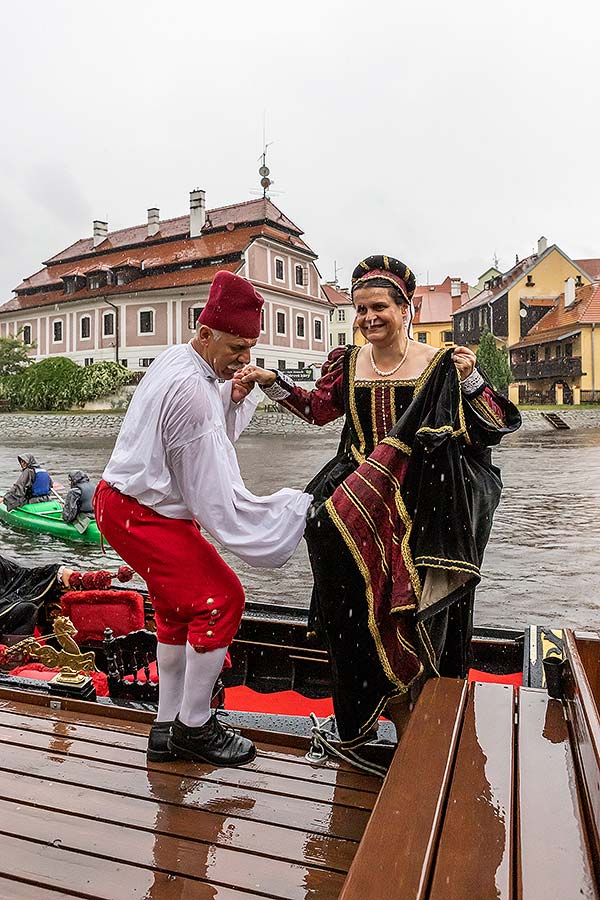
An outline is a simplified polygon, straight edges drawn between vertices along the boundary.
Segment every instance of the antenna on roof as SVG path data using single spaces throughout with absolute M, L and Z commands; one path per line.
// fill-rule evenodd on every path
M 494 268 L 498 269 L 499 264 L 499 260 L 496 251 L 494 251 L 493 258 Z
M 334 284 L 337 285 L 339 284 L 338 279 L 338 272 L 342 271 L 343 267 L 338 266 L 336 260 L 334 260 Z

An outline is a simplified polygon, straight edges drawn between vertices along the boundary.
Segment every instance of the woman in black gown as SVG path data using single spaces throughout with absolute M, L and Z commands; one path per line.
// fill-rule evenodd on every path
M 351 749 L 367 741 L 385 704 L 399 728 L 426 676 L 466 674 L 473 623 L 474 590 L 501 488 L 500 471 L 492 465 L 489 447 L 521 424 L 515 405 L 495 392 L 475 365 L 475 355 L 466 347 L 439 350 L 409 339 L 414 276 L 404 264 L 386 255 L 363 259 L 354 272 L 352 292 L 358 326 L 367 344 L 335 349 L 330 354 L 313 391 L 302 390 L 285 373 L 246 367 L 244 381 L 259 383 L 268 396 L 305 421 L 321 426 L 343 415 L 345 420 L 338 452 L 305 489 L 315 497 L 305 533 L 315 582 L 309 621 L 329 649 L 336 723 L 344 746 Z

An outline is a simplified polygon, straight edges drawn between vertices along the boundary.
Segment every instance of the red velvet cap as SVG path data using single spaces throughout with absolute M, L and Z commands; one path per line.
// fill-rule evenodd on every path
M 212 282 L 207 303 L 198 319 L 199 323 L 226 333 L 252 339 L 259 337 L 261 322 L 261 311 L 264 300 L 248 280 L 227 271 L 219 271 Z

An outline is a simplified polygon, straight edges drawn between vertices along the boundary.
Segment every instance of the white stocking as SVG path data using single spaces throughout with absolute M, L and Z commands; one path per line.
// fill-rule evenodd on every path
M 210 706 L 214 685 L 221 671 L 227 650 L 227 648 L 221 648 L 202 653 L 198 652 L 187 642 L 186 653 L 185 684 L 179 717 L 183 724 L 189 727 L 198 727 L 206 723 L 210 717 Z
M 168 722 L 173 721 L 180 710 L 184 688 L 184 684 L 186 665 L 186 646 L 158 643 L 157 650 L 157 660 L 159 675 L 159 700 L 156 722 Z

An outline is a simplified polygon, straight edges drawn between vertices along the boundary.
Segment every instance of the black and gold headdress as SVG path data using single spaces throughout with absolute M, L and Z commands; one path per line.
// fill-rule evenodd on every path
M 356 267 L 352 275 L 352 291 L 374 279 L 385 279 L 398 288 L 408 303 L 412 300 L 416 285 L 416 278 L 407 265 L 392 257 L 384 255 L 372 255 L 361 261 Z

